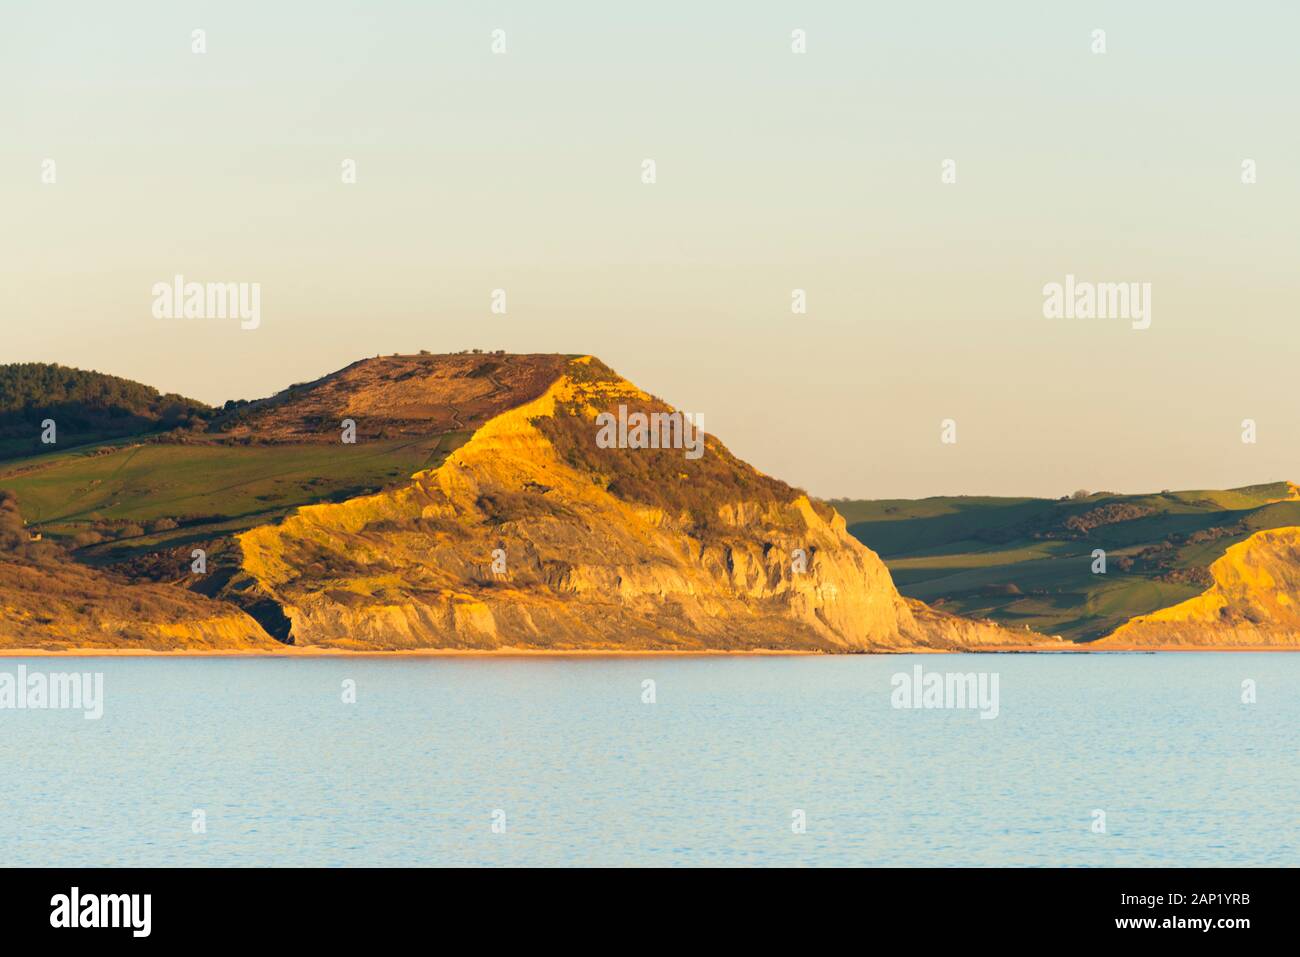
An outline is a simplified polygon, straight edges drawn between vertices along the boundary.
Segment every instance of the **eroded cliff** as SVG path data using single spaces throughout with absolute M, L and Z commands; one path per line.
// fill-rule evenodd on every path
M 933 613 L 921 616 L 899 595 L 879 558 L 847 533 L 842 519 L 830 508 L 740 462 L 711 435 L 698 459 L 679 448 L 600 448 L 596 416 L 617 410 L 671 414 L 672 407 L 634 387 L 588 356 L 567 361 L 541 396 L 493 417 L 437 469 L 417 473 L 407 486 L 343 502 L 302 508 L 279 524 L 260 527 L 239 535 L 243 574 L 232 581 L 229 594 L 275 601 L 289 621 L 294 644 L 359 649 L 465 648 L 470 649 L 775 650 L 870 651 L 1028 644 L 1037 637 Z
M 1174 649 L 1211 648 L 1300 648 L 1300 527 L 1283 527 L 1260 531 L 1232 547 L 1208 567 L 1214 583 L 1205 592 L 1183 602 L 1133 619 L 1092 645 L 1099 650 L 1126 648 Z

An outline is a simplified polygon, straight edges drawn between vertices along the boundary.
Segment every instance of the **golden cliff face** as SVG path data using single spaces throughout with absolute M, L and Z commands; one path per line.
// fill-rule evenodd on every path
M 840 515 L 748 467 L 709 436 L 702 457 L 690 460 L 681 449 L 598 448 L 596 415 L 618 408 L 667 412 L 671 409 L 586 357 L 571 361 L 540 397 L 492 418 L 438 468 L 416 474 L 406 487 L 339 503 L 304 507 L 278 525 L 260 527 L 240 535 L 243 578 L 236 587 L 274 600 L 291 622 L 294 644 L 348 649 L 511 648 L 566 650 L 819 650 L 836 652 L 964 647 L 973 626 L 933 614 L 920 622 L 876 555 L 849 536 Z M 990 628 L 983 641 L 1028 644 L 1024 635 Z
M 1261 531 L 1233 546 L 1208 567 L 1214 584 L 1202 594 L 1181 603 L 1131 620 L 1093 645 L 1100 650 L 1126 648 L 1300 648 L 1300 527 L 1284 527 Z

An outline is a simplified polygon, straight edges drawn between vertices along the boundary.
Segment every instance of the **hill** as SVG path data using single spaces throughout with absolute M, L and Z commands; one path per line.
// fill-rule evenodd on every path
M 242 561 L 225 594 L 269 606 L 294 643 L 355 649 L 437 647 L 656 650 L 796 650 L 851 651 L 961 647 L 970 640 L 1025 644 L 1034 638 L 978 625 L 959 639 L 946 617 L 919 621 L 875 555 L 850 538 L 835 512 L 739 461 L 711 435 L 700 458 L 688 459 L 681 448 L 601 448 L 596 441 L 598 416 L 624 407 L 649 414 L 674 412 L 588 356 L 570 360 L 541 396 L 491 419 L 439 467 L 416 474 L 406 486 L 346 502 L 302 508 L 279 524 L 260 526 L 238 536 Z M 807 568 L 796 567 L 797 549 L 807 555 Z
M 1132 619 L 1194 599 L 1216 583 L 1211 568 L 1228 550 L 1261 530 L 1300 526 L 1300 493 L 1292 483 L 1282 482 L 1221 491 L 1168 491 L 1146 495 L 1085 494 L 1065 499 L 945 497 L 916 500 L 833 501 L 847 520 L 850 532 L 881 555 L 902 593 L 962 615 L 986 617 L 1004 624 L 1085 641 L 1105 636 Z M 1093 573 L 1096 549 L 1105 551 L 1106 573 Z
M 20 572 L 0 576 L 0 601 L 12 626 L 0 639 L 22 642 L 12 623 L 37 621 L 39 600 L 13 584 L 45 561 L 58 609 L 85 609 L 81 616 L 58 613 L 34 633 L 48 646 L 119 641 L 129 648 L 210 647 L 223 639 L 248 648 L 250 622 L 261 639 L 348 650 L 439 648 L 585 650 L 777 650 L 848 651 L 1009 647 L 1035 643 L 1037 636 L 928 609 L 899 595 L 878 557 L 851 537 L 835 511 L 738 460 L 711 435 L 694 457 L 677 448 L 606 448 L 596 441 L 598 415 L 625 409 L 670 416 L 676 412 L 589 357 L 476 355 L 378 357 L 258 402 L 230 404 L 202 428 L 13 462 L 0 470 L 0 487 L 16 495 L 28 538 L 38 535 L 55 554 L 7 557 Z M 118 587 L 142 623 L 172 620 L 172 631 L 144 628 L 118 639 L 103 638 L 103 607 Z M 208 558 L 206 571 L 192 574 L 189 557 L 199 547 Z M 356 422 L 356 444 L 339 442 L 344 418 Z M 170 597 L 198 604 L 172 607 Z
M 0 365 L 0 460 L 181 427 L 199 426 L 212 410 L 200 402 L 173 394 L 162 395 L 156 389 L 119 377 L 42 362 Z M 42 423 L 48 419 L 55 421 L 57 442 L 52 445 L 41 442 Z

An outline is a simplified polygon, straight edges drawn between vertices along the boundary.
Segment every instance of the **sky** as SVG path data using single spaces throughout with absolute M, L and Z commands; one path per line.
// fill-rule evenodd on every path
M 1300 407 L 1295 390 L 1300 313 L 1299 4 L 1275 3 L 653 2 L 77 2 L 4 0 L 0 19 L 0 362 L 50 361 L 117 374 L 209 402 L 260 397 L 376 354 L 473 348 L 593 354 L 646 390 L 704 418 L 707 429 L 753 465 L 822 497 L 894 498 L 945 494 L 1066 495 L 1079 488 L 1128 492 L 1300 481 Z M 192 281 L 259 283 L 262 321 L 156 319 L 151 288 L 179 274 Z M 1150 328 L 1137 329 L 1125 318 L 1045 318 L 1043 287 L 1070 275 L 1081 281 L 1150 283 Z M 491 311 L 494 289 L 506 290 L 506 314 Z M 794 289 L 805 290 L 807 312 L 791 311 Z M 941 442 L 944 419 L 955 421 L 956 442 Z M 1242 442 L 1244 419 L 1255 420 L 1256 442 Z M 1255 162 L 1256 182 L 1242 183 L 1244 160 Z

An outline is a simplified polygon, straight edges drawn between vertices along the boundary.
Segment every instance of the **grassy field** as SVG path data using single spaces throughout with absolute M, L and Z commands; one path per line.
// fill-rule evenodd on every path
M 438 464 L 469 437 L 465 431 L 411 440 L 374 441 L 355 445 L 250 445 L 141 443 L 137 440 L 71 450 L 5 463 L 0 468 L 0 487 L 14 492 L 30 530 L 62 543 L 81 547 L 82 559 L 114 558 L 213 536 L 225 535 L 277 518 L 296 507 L 316 502 L 340 500 L 405 481 L 412 473 Z M 104 541 L 86 541 L 98 534 Z
M 1300 524 L 1300 501 L 1293 487 L 1283 482 L 1230 490 L 1187 491 L 1128 496 L 1101 493 L 1063 500 L 1025 498 L 947 497 L 912 500 L 838 500 L 831 503 L 846 519 L 851 533 L 882 556 L 902 593 L 955 612 L 1078 640 L 1099 638 L 1131 617 L 1174 604 L 1203 591 L 1210 581 L 1205 568 L 1229 547 L 1261 529 Z M 1106 551 L 1106 573 L 1093 573 L 1095 549 Z

